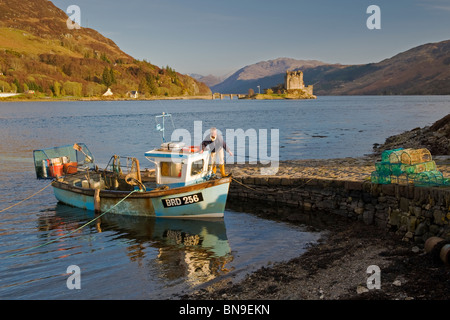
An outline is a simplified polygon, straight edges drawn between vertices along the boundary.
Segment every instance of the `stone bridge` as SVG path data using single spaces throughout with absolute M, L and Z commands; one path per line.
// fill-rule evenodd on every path
M 225 93 L 227 94 L 217 93 L 213 93 L 212 96 L 212 100 L 216 99 L 220 99 L 221 100 L 225 97 L 229 97 L 231 101 L 233 98 L 234 97 L 241 98 L 245 97 L 245 94 L 233 94 Z

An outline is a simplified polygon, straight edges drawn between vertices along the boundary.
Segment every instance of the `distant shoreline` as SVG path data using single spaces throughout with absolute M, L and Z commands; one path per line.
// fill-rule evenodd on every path
M 159 96 L 147 98 L 139 98 L 99 97 L 61 97 L 57 98 L 53 97 L 32 97 L 20 95 L 22 96 L 19 96 L 0 98 L 0 102 L 46 102 L 69 101 L 143 101 L 166 100 L 212 100 L 212 95 L 181 96 Z
M 95 97 L 61 97 L 57 98 L 53 97 L 24 97 L 23 95 L 17 96 L 0 98 L 0 102 L 45 102 L 68 101 L 146 101 L 167 100 L 230 100 L 229 94 L 223 94 L 226 96 L 222 99 L 216 97 L 213 99 L 211 95 L 181 96 L 159 96 L 147 98 L 127 98 Z M 233 97 L 233 100 L 306 100 L 312 100 L 317 99 L 317 97 L 311 98 L 303 98 L 277 97 L 246 97 L 243 98 Z M 321 95 L 321 97 L 355 97 L 359 96 L 370 97 L 385 97 L 389 96 L 394 97 L 405 96 L 403 97 L 412 96 L 414 97 L 419 96 L 450 96 L 445 94 L 436 94 L 432 95 Z M 263 94 L 259 94 L 257 95 L 266 96 Z
M 168 100 L 230 100 L 229 94 L 224 94 L 223 98 L 218 97 L 211 95 L 180 96 L 157 96 L 146 98 L 136 98 L 104 97 L 57 97 L 59 98 L 51 97 L 35 97 L 22 95 L 0 98 L 0 102 L 38 102 L 75 101 L 145 101 Z M 293 100 L 312 99 L 316 99 L 316 97 L 299 97 L 284 95 L 277 95 L 257 94 L 250 97 L 247 96 L 243 97 L 233 97 L 231 100 Z
M 306 95 L 286 94 L 256 94 L 252 96 L 247 96 L 240 99 L 249 100 L 300 100 L 317 99 L 317 97 L 313 95 Z

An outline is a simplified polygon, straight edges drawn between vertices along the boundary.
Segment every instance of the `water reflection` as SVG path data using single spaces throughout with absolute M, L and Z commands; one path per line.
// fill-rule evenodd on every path
M 147 268 L 150 273 L 154 274 L 156 269 L 157 277 L 172 281 L 180 279 L 193 286 L 212 280 L 218 276 L 226 274 L 234 268 L 227 268 L 227 264 L 233 261 L 233 257 L 226 232 L 224 219 L 170 219 L 106 214 L 87 227 L 91 233 L 103 233 L 109 236 L 96 237 L 101 247 L 105 241 L 125 245 L 126 255 L 129 261 L 136 262 L 140 267 Z M 57 235 L 66 234 L 75 230 L 95 217 L 95 213 L 89 213 L 84 210 L 74 208 L 58 203 L 56 207 L 54 216 L 42 216 L 39 221 L 39 230 L 54 230 Z M 69 238 L 86 235 L 86 230 L 82 229 L 70 235 Z M 115 236 L 110 236 L 111 232 Z

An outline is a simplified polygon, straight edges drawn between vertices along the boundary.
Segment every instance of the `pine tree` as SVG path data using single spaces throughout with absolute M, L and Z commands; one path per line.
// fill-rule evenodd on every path
M 156 85 L 156 81 L 155 77 L 151 74 L 146 74 L 146 80 L 148 91 L 150 95 L 157 95 L 158 93 L 158 89 Z
M 110 78 L 111 84 L 115 84 L 116 83 L 115 74 L 114 76 L 114 71 L 111 67 L 109 71 L 110 73 Z
M 111 73 L 107 66 L 105 67 L 103 71 L 102 78 L 102 82 L 105 86 L 109 87 L 112 83 L 111 77 Z
M 61 95 L 61 84 L 57 81 L 55 81 L 52 87 L 53 94 L 57 97 Z
M 23 88 L 20 83 L 18 79 L 16 77 L 13 82 L 14 85 L 16 86 L 17 90 L 18 93 L 22 93 L 23 92 Z

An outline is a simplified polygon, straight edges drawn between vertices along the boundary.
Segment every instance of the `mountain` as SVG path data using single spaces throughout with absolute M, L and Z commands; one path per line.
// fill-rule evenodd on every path
M 450 94 L 450 40 L 441 42 L 425 44 L 411 49 L 379 62 L 359 65 L 328 64 L 321 62 L 315 61 L 310 64 L 305 64 L 296 66 L 285 63 L 279 63 L 279 68 L 274 67 L 276 61 L 280 62 L 285 59 L 277 59 L 258 63 L 241 69 L 221 83 L 211 87 L 212 91 L 226 93 L 247 93 L 249 88 L 256 90 L 258 84 L 263 89 L 273 87 L 284 82 L 284 75 L 286 70 L 303 70 L 305 85 L 314 84 L 314 95 L 382 95 L 389 94 L 412 95 L 421 94 L 425 95 L 440 94 Z
M 209 74 L 210 75 L 205 76 L 198 74 L 189 74 L 189 76 L 205 84 L 209 87 L 211 87 L 223 81 L 225 79 L 222 77 L 220 77 Z
M 69 29 L 67 23 L 68 15 L 48 0 L 23 1 L 19 0 L 0 0 L 0 90 L 7 92 L 14 91 L 23 92 L 28 89 L 33 90 L 39 95 L 58 96 L 68 95 L 77 96 L 100 96 L 109 86 L 116 96 L 125 96 L 128 91 L 136 90 L 149 96 L 158 95 L 191 95 L 210 94 L 211 92 L 206 85 L 186 75 L 182 75 L 169 67 L 161 68 L 145 61 L 139 61 L 122 51 L 112 40 L 89 28 Z
M 303 69 L 315 67 L 326 64 L 316 60 L 297 60 L 290 58 L 279 58 L 272 60 L 264 61 L 242 68 L 220 83 L 211 87 L 212 92 L 231 93 L 238 93 L 243 94 L 247 93 L 249 88 L 256 90 L 257 86 L 260 86 L 261 90 L 264 88 L 269 88 L 283 82 L 286 70 Z
M 341 66 L 327 66 L 309 69 L 304 71 L 304 78 L 306 83 L 316 84 L 314 88 L 317 95 L 382 95 L 386 94 L 417 95 L 450 94 L 450 40 L 440 42 L 425 44 L 398 54 L 391 58 L 375 63 L 361 65 Z

